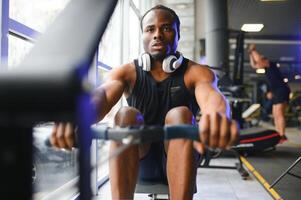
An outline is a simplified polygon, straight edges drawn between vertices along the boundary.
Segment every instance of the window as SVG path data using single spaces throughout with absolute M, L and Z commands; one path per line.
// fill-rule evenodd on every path
M 23 0 L 10 0 L 8 5 L 9 11 L 9 18 L 7 21 L 9 25 L 8 50 L 8 63 L 9 69 L 16 67 L 27 54 L 33 45 L 27 40 L 34 40 L 38 33 L 44 32 L 47 27 L 53 22 L 55 18 L 60 12 L 67 4 L 71 0 L 33 0 L 29 1 Z
M 9 69 L 16 67 L 24 58 L 33 46 L 33 43 L 15 36 L 13 35 L 9 35 L 8 38 L 8 65 Z
M 51 198 L 54 194 L 53 192 L 59 188 L 66 199 L 70 198 L 77 193 L 78 170 L 77 155 L 78 154 L 77 150 L 67 151 L 60 149 L 56 149 L 51 147 L 48 140 L 53 124 L 49 123 L 37 125 L 34 129 L 33 133 L 34 143 L 33 141 L 34 160 L 32 166 L 32 173 L 33 195 L 34 199 Z M 7 59 L 8 69 L 16 68 L 34 45 L 35 37 L 38 35 L 43 33 L 67 4 L 70 0 L 33 0 L 29 1 L 21 0 L 13 0 L 9 1 L 4 1 L 2 9 L 10 14 L 7 16 L 2 15 L 5 19 L 1 20 L 5 23 L 2 27 L 8 27 L 7 33 L 8 35 L 6 48 L 1 48 L 1 50 L 6 51 Z
M 130 32 L 129 35 L 129 59 L 132 60 L 137 58 L 140 52 L 140 48 L 141 33 L 139 19 L 132 7 L 130 8 L 129 17 L 129 22 L 130 20 L 129 27 Z
M 114 12 L 103 36 L 99 46 L 98 59 L 101 63 L 100 62 L 99 66 L 104 69 L 109 70 L 112 68 L 119 66 L 121 63 L 121 51 L 122 47 L 121 40 L 122 27 L 121 25 L 120 4 L 118 4 Z
M 67 151 L 60 149 L 55 149 L 50 146 L 48 139 L 52 129 L 53 124 L 49 122 L 37 125 L 34 129 L 34 148 L 34 161 L 32 167 L 32 182 L 34 190 L 33 199 L 55 199 L 57 196 L 56 191 L 61 191 L 59 196 L 65 199 L 69 199 L 78 193 L 77 187 L 78 177 L 78 165 L 77 160 L 78 154 L 78 150 Z M 34 45 L 36 37 L 47 31 L 47 28 L 67 5 L 70 0 L 33 0 L 29 1 L 23 0 L 5 0 L 4 9 L 9 13 L 5 22 L 8 36 L 6 40 L 8 47 L 4 48 L 7 52 L 7 59 L 8 69 L 16 68 L 23 60 Z M 130 1 L 119 1 L 112 17 L 103 36 L 96 54 L 95 64 L 96 85 L 100 85 L 111 69 L 119 66 L 125 61 L 129 62 L 138 57 L 141 50 L 141 32 L 139 22 L 140 13 L 139 8 L 141 3 L 140 0 L 134 0 Z M 92 180 L 96 180 L 96 187 L 108 174 L 108 162 L 103 161 L 108 153 L 108 146 L 107 142 L 99 141 L 93 141 L 92 148 L 92 156 L 91 160 L 93 169 Z M 125 103 L 121 101 L 102 123 L 111 124 L 114 111 L 116 111 Z
M 97 71 L 98 77 L 97 85 L 101 84 L 111 69 L 120 66 L 124 62 L 130 62 L 137 58 L 140 52 L 140 36 L 139 19 L 130 1 L 119 1 L 119 2 L 103 36 L 99 46 L 97 59 L 98 65 Z M 108 155 L 108 142 L 97 141 L 96 145 L 99 145 L 96 152 L 97 158 L 96 166 L 98 162 L 104 164 L 97 166 L 97 175 L 98 181 L 103 180 L 104 175 L 108 173 L 108 162 L 104 163 L 104 155 Z M 124 97 L 111 111 L 102 121 L 101 123 L 105 123 L 110 126 L 114 125 L 113 124 L 113 119 L 116 113 L 121 106 L 126 105 Z
M 54 20 L 67 4 L 70 0 L 29 0 L 31 1 L 25 0 L 10 0 L 9 3 L 10 3 L 9 8 L 10 6 L 9 14 L 10 18 L 23 24 L 39 32 L 44 32 L 46 29 Z

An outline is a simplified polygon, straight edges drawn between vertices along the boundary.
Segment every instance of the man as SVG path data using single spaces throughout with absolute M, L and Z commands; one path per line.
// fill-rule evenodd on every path
M 200 65 L 182 57 L 180 53 L 176 51 L 180 35 L 179 29 L 180 23 L 179 19 L 174 11 L 161 5 L 149 9 L 141 20 L 142 36 L 145 53 L 140 58 L 140 63 L 136 60 L 113 70 L 104 84 L 97 88 L 93 96 L 93 102 L 99 107 L 99 121 L 103 118 L 124 94 L 130 107 L 121 108 L 117 113 L 114 120 L 117 126 L 148 124 L 154 125 L 175 124 L 193 124 L 195 120 L 196 108 L 201 108 L 202 116 L 199 124 L 202 143 L 194 143 L 190 140 L 184 139 L 177 139 L 166 142 L 138 145 L 134 145 L 117 157 L 110 161 L 109 165 L 112 199 L 133 199 L 137 178 L 149 181 L 168 181 L 171 199 L 192 199 L 195 186 L 197 163 L 199 156 L 194 150 L 193 146 L 200 152 L 204 152 L 205 146 L 216 148 L 227 148 L 235 142 L 238 136 L 238 128 L 236 123 L 229 118 L 229 106 L 217 88 L 216 77 L 208 67 Z M 55 126 L 52 136 L 52 144 L 62 148 L 70 148 L 73 144 L 72 125 L 62 123 Z M 111 153 L 122 144 L 112 141 L 110 148 Z
M 289 101 L 289 97 L 290 91 L 289 86 L 284 82 L 283 77 L 280 71 L 277 67 L 275 63 L 269 62 L 269 60 L 258 53 L 254 44 L 249 46 L 249 51 L 250 63 L 253 69 L 265 69 L 265 74 L 273 96 L 272 99 L 273 106 L 272 107 L 272 112 L 276 129 L 279 133 L 281 137 L 280 144 L 288 140 L 285 134 L 286 123 L 285 118 L 285 111 Z

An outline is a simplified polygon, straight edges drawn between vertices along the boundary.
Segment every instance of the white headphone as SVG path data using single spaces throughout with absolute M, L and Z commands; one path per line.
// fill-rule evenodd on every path
M 180 56 L 178 57 L 177 57 L 174 55 L 170 55 L 164 59 L 162 65 L 162 69 L 167 73 L 171 73 L 181 66 L 183 59 L 183 55 L 179 52 L 176 53 Z M 141 54 L 140 55 L 138 59 L 138 65 L 143 68 L 144 71 L 150 71 L 151 69 L 151 56 L 147 53 L 145 52 Z

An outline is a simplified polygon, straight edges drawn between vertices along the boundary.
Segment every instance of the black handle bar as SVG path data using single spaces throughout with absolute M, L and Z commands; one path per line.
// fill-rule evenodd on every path
M 167 140 L 179 138 L 184 138 L 199 141 L 199 129 L 197 126 L 189 125 L 170 125 L 166 126 L 138 126 L 120 127 L 116 127 L 112 128 L 105 126 L 96 126 L 92 127 L 92 138 L 96 139 L 109 140 L 122 141 L 127 138 L 131 137 L 131 138 L 135 139 L 135 143 L 147 143 L 157 141 Z

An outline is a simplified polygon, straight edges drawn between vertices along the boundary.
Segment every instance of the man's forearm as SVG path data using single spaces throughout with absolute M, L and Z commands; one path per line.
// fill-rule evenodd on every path
M 205 114 L 209 114 L 215 112 L 223 113 L 224 114 L 229 118 L 230 118 L 230 107 L 224 96 L 220 94 L 221 93 L 215 91 L 211 91 L 208 96 L 206 100 L 205 106 L 202 106 L 202 113 Z
M 99 87 L 93 92 L 92 99 L 92 103 L 94 104 L 97 114 L 96 122 L 97 122 L 103 119 L 110 110 L 108 104 L 105 90 L 103 88 Z
M 224 96 L 220 95 L 219 100 L 220 101 L 216 104 L 215 105 L 215 106 L 214 105 L 211 107 L 216 107 L 215 108 L 214 111 L 225 114 L 229 119 L 231 116 L 230 107 L 227 101 Z

